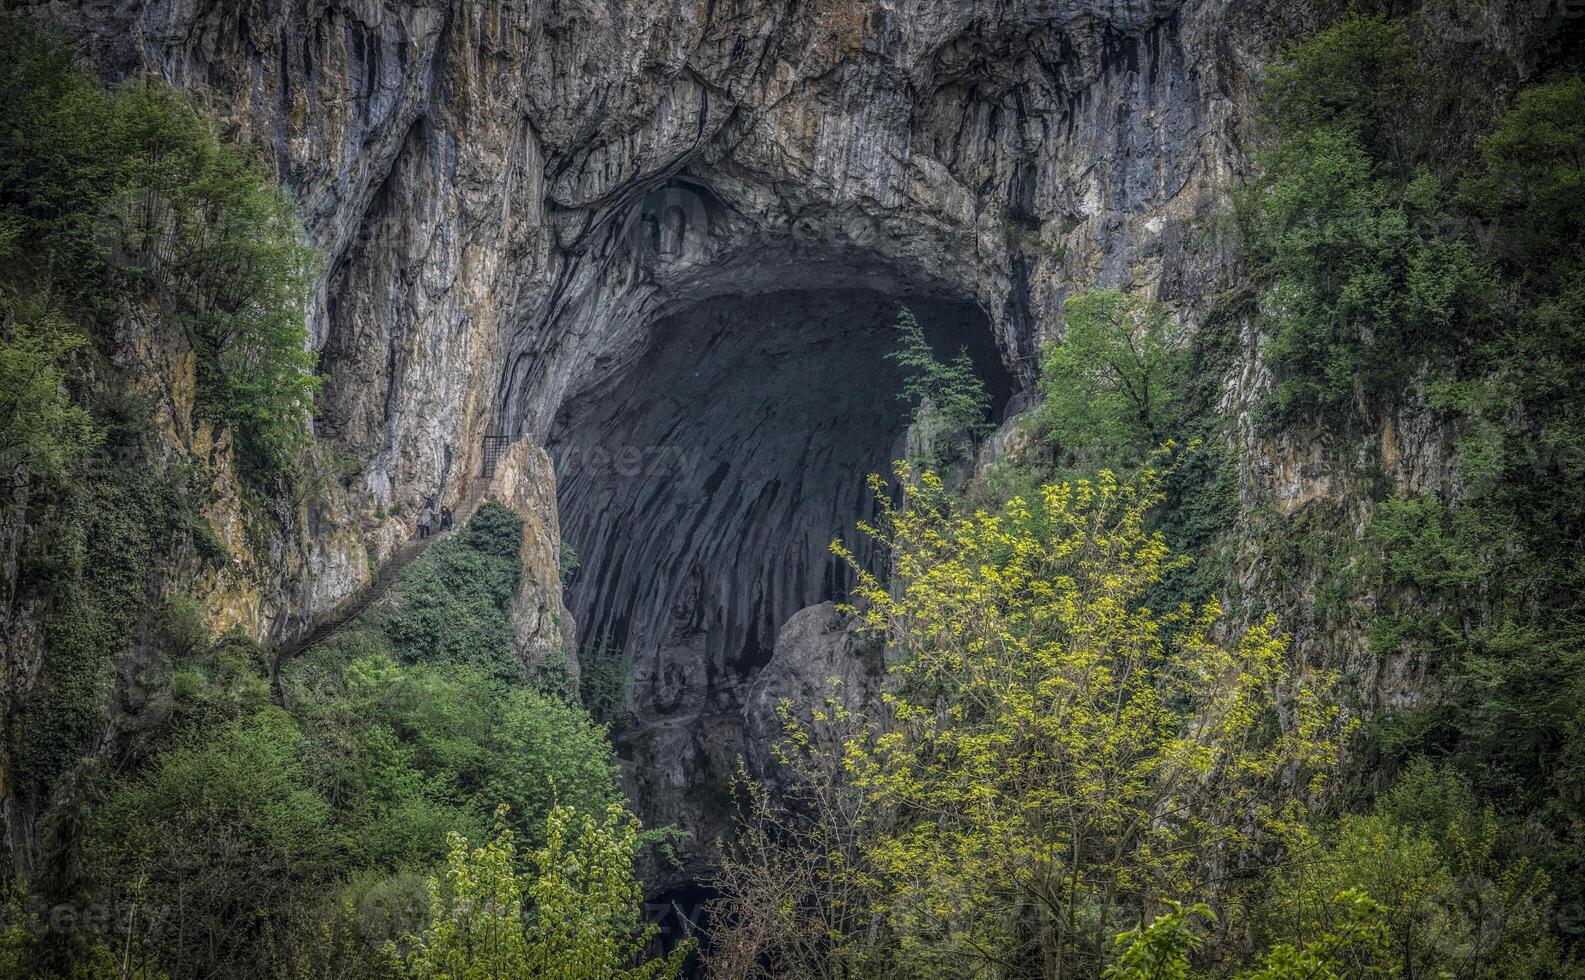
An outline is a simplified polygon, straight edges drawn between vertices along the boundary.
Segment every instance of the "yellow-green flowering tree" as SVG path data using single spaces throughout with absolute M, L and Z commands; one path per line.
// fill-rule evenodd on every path
M 866 530 L 889 549 L 890 580 L 870 574 L 840 545 L 832 546 L 857 572 L 854 610 L 863 629 L 885 633 L 892 647 L 886 719 L 845 747 L 847 771 L 874 806 L 864 846 L 875 928 L 888 933 L 887 976 L 1095 976 L 1112 956 L 1112 936 L 1177 902 L 1217 895 L 1220 882 L 1272 857 L 1281 835 L 1298 832 L 1299 798 L 1315 791 L 1337 753 L 1337 712 L 1325 699 L 1329 678 L 1305 676 L 1268 620 L 1233 637 L 1218 605 L 1157 611 L 1145 604 L 1149 589 L 1178 563 L 1147 517 L 1161 498 L 1160 473 L 1149 468 L 1125 482 L 1104 471 L 1095 481 L 1045 485 L 1034 499 L 1014 498 L 997 512 L 959 513 L 936 477 L 898 465 L 907 503 L 894 506 L 876 478 L 879 519 Z
M 1380 905 L 1356 889 L 1347 889 L 1330 898 L 1337 915 L 1326 928 L 1314 928 L 1312 937 L 1302 945 L 1282 941 L 1264 953 L 1255 966 L 1234 975 L 1234 980 L 1371 980 L 1399 976 L 1403 971 L 1391 965 L 1390 930 Z M 1215 921 L 1214 913 L 1203 903 L 1187 908 L 1175 905 L 1152 922 L 1114 937 L 1120 953 L 1118 960 L 1103 973 L 1104 980 L 1185 980 L 1226 974 L 1197 973 L 1191 969 L 1191 958 L 1204 942 L 1204 932 L 1197 926 Z
M 423 935 L 407 939 L 408 950 L 395 958 L 395 967 L 405 976 L 427 980 L 500 980 L 554 976 L 560 980 L 658 980 L 677 977 L 692 944 L 682 943 L 667 956 L 636 965 L 655 930 L 640 917 L 642 893 L 632 868 L 639 837 L 636 821 L 618 805 L 612 805 L 601 820 L 566 807 L 553 806 L 546 820 L 546 844 L 532 855 L 528 874 L 517 872 L 515 836 L 505 821 L 505 807 L 498 809 L 495 838 L 473 849 L 461 834 L 452 833 L 445 880 L 430 880 L 431 919 Z

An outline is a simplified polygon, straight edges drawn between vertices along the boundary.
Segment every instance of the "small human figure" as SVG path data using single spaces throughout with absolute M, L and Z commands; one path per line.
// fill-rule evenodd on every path
M 418 526 L 420 540 L 428 537 L 435 518 L 435 512 L 433 498 L 429 498 L 419 516 Z

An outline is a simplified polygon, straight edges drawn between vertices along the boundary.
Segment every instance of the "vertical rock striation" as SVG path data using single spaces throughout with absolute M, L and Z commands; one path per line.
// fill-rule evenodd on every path
M 712 797 L 743 740 L 764 738 L 768 690 L 800 691 L 842 644 L 798 619 L 797 642 L 780 642 L 799 610 L 840 592 L 823 549 L 862 509 L 862 473 L 883 467 L 904 424 L 883 352 L 889 311 L 905 300 L 940 320 L 951 347 L 976 339 L 1008 379 L 1001 394 L 1023 404 L 1041 342 L 1060 335 L 1061 299 L 1093 284 L 1155 290 L 1193 322 L 1226 271 L 1227 250 L 1214 232 L 1218 193 L 1242 170 L 1259 66 L 1307 17 L 1306 5 L 1180 0 L 494 0 L 235 2 L 21 0 L 20 9 L 81 47 L 108 79 L 150 75 L 190 88 L 273 162 L 325 260 L 309 322 L 327 381 L 315 422 L 319 434 L 356 462 L 354 478 L 307 507 L 282 555 L 285 575 L 236 617 L 263 638 L 286 636 L 359 585 L 371 562 L 395 547 L 428 494 L 456 495 L 479 468 L 482 436 L 498 428 L 520 439 L 501 490 L 530 521 L 518 641 L 531 661 L 568 639 L 555 568 L 557 518 L 549 461 L 530 445 L 548 444 L 557 458 L 562 518 L 584 561 L 570 597 L 587 642 L 620 644 L 633 666 L 639 722 L 622 740 L 645 819 L 679 821 L 707 840 L 721 815 Z M 641 480 L 591 471 L 596 449 L 612 468 L 626 449 L 650 467 L 681 460 L 681 469 Z

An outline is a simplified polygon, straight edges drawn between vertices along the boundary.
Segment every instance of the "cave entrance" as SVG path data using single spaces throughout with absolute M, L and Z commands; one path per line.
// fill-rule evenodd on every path
M 703 851 L 680 856 L 695 867 L 650 881 L 651 888 L 689 885 L 709 849 L 731 811 L 725 788 L 744 745 L 741 706 L 755 675 L 772 655 L 778 631 L 796 611 L 845 594 L 848 574 L 828 552 L 835 535 L 865 548 L 853 525 L 873 509 L 866 478 L 900 457 L 911 410 L 899 397 L 904 372 L 884 355 L 897 348 L 896 313 L 907 304 L 943 359 L 966 346 L 1000 413 L 1014 390 L 985 315 L 971 302 L 924 294 L 886 293 L 869 289 L 799 289 L 710 298 L 653 322 L 640 354 L 561 405 L 547 443 L 556 467 L 562 536 L 580 558 L 565 590 L 585 659 L 598 649 L 619 651 L 628 668 L 633 716 L 613 731 L 633 801 L 646 825 L 682 825 Z
M 771 655 L 777 630 L 794 611 L 845 593 L 847 572 L 827 551 L 834 535 L 854 540 L 854 521 L 869 512 L 868 473 L 889 471 L 909 422 L 901 369 L 884 356 L 896 347 L 895 317 L 900 304 L 912 309 L 941 357 L 967 347 L 1000 412 L 1012 390 L 984 314 L 971 303 L 925 296 L 895 297 L 869 290 L 802 290 L 713 298 L 655 323 L 643 353 L 622 373 L 564 405 L 548 443 L 556 464 L 563 536 L 582 561 L 568 583 L 567 600 L 578 625 L 580 647 L 619 648 L 633 666 L 634 696 L 641 712 L 667 714 L 722 702 Z

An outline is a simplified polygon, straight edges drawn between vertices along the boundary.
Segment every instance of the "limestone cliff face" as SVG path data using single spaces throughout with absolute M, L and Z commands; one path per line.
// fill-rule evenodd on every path
M 502 490 L 531 521 L 519 640 L 531 659 L 569 638 L 554 565 L 561 527 L 584 562 L 567 598 L 586 642 L 619 645 L 633 665 L 636 723 L 620 740 L 644 817 L 678 821 L 708 842 L 721 828 L 720 788 L 734 756 L 763 742 L 774 693 L 802 694 L 852 641 L 817 606 L 845 588 L 822 549 L 863 511 L 862 473 L 883 467 L 904 433 L 879 335 L 897 302 L 909 302 L 945 349 L 974 344 L 1007 414 L 1027 405 L 1040 343 L 1060 335 L 1060 303 L 1069 292 L 1103 285 L 1154 291 L 1192 325 L 1231 273 L 1217 218 L 1221 192 L 1244 170 L 1260 66 L 1309 20 L 1308 4 L 1219 0 L 496 0 L 236 2 L 23 0 L 30 15 L 78 43 L 109 78 L 148 73 L 191 88 L 275 163 L 326 263 L 310 322 L 327 383 L 316 422 L 319 434 L 358 462 L 355 477 L 300 534 L 283 588 L 240 601 L 260 635 L 285 635 L 348 592 L 405 534 L 416 504 L 436 490 L 452 495 L 479 469 L 482 436 L 498 429 L 520 440 Z M 1256 452 L 1245 486 L 1290 497 L 1346 492 L 1307 477 L 1301 448 L 1261 447 L 1245 427 L 1233 434 Z M 1236 430 L 1263 385 L 1253 333 L 1228 383 L 1227 413 Z
M 1073 282 L 1157 283 L 1193 295 L 1201 252 L 1192 223 L 1242 161 L 1237 121 L 1249 101 L 1250 72 L 1290 26 L 1275 19 L 1291 5 L 1070 2 L 583 2 L 192 4 L 154 0 L 140 4 L 41 2 L 22 6 L 84 47 L 110 77 L 150 73 L 192 88 L 274 159 L 327 263 L 312 322 L 329 378 L 319 429 L 360 455 L 365 495 L 386 505 L 409 503 L 464 471 L 477 454 L 477 435 L 494 423 L 542 440 L 564 399 L 609 377 L 661 316 L 714 295 L 807 285 L 931 290 L 973 301 L 985 313 L 1013 371 L 1027 381 L 1035 342 L 1055 328 L 1052 311 Z M 657 225 L 683 219 L 660 245 Z
M 431 492 L 455 494 L 480 465 L 481 437 L 495 429 L 553 450 L 562 487 L 561 520 L 585 564 L 568 598 L 590 641 L 622 645 L 633 666 L 638 725 L 622 737 L 644 813 L 715 836 L 720 771 L 765 720 L 741 714 L 761 672 L 793 691 L 798 670 L 819 672 L 828 642 L 776 640 L 795 611 L 842 593 L 823 546 L 862 511 L 862 472 L 884 468 L 904 428 L 877 336 L 898 301 L 911 303 L 944 346 L 979 341 L 981 361 L 1002 371 L 1000 400 L 1025 403 L 1040 342 L 1059 333 L 1059 305 L 1069 290 L 1099 284 L 1155 289 L 1192 319 L 1215 284 L 1222 251 L 1212 231 L 1218 190 L 1240 171 L 1257 67 L 1305 15 L 1291 4 L 997 0 L 496 0 L 397 4 L 372 0 L 92 3 L 45 0 L 21 6 L 81 47 L 108 78 L 150 74 L 190 88 L 272 159 L 326 261 L 310 324 L 327 383 L 315 426 L 359 467 L 288 543 L 281 587 L 237 598 L 235 616 L 261 636 L 286 636 L 362 582 L 370 564 L 404 537 L 416 505 Z M 539 521 L 519 623 L 524 650 L 536 658 L 567 629 L 554 574 L 557 519 L 545 459 L 524 448 L 508 471 L 509 497 Z M 589 467 L 596 451 L 650 465 L 668 452 L 682 470 Z

